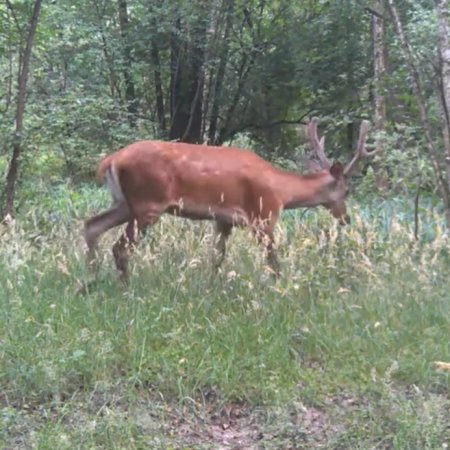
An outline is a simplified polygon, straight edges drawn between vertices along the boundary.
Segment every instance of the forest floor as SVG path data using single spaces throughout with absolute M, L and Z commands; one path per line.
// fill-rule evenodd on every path
M 183 406 L 164 403 L 146 390 L 135 391 L 136 399 L 131 401 L 128 395 L 119 393 L 118 387 L 111 393 L 97 391 L 89 394 L 77 394 L 68 399 L 33 405 L 24 404 L 19 408 L 1 405 L 3 425 L 9 425 L 0 435 L 8 434 L 1 447 L 5 449 L 70 449 L 74 448 L 171 449 L 328 449 L 371 448 L 387 449 L 396 448 L 447 448 L 450 442 L 449 417 L 449 403 L 447 395 L 435 396 L 420 405 L 417 400 L 410 405 L 418 408 L 410 412 L 419 414 L 416 419 L 404 420 L 405 437 L 416 427 L 417 436 L 395 443 L 394 434 L 382 434 L 381 429 L 388 430 L 394 428 L 387 415 L 383 419 L 383 402 L 348 396 L 329 398 L 319 406 L 307 406 L 298 401 L 276 407 L 252 406 L 243 402 L 219 404 L 211 399 L 208 404 Z M 437 413 L 438 421 L 431 425 L 429 411 Z M 423 435 L 423 428 L 428 428 L 429 435 Z M 378 414 L 378 419 L 375 428 L 373 422 Z M 420 445 L 416 439 L 425 438 Z M 437 446 L 436 438 L 442 440 Z M 425 421 L 420 426 L 416 421 Z

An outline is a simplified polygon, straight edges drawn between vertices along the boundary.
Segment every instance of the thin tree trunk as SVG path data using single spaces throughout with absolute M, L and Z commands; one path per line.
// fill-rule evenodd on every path
M 235 93 L 229 107 L 217 138 L 216 139 L 216 144 L 220 145 L 227 139 L 233 135 L 234 131 L 232 125 L 232 121 L 234 117 L 236 108 L 237 108 L 244 88 L 248 80 L 249 74 L 253 66 L 255 55 L 253 51 L 249 54 L 244 54 L 239 70 L 238 83 Z
M 384 19 L 381 17 L 384 16 L 384 0 L 379 2 L 380 16 L 373 14 L 373 53 L 374 69 L 375 85 L 374 92 L 375 114 L 375 129 L 378 131 L 384 131 L 386 118 L 386 99 L 384 89 L 384 78 L 386 73 L 384 36 L 385 32 Z M 383 145 L 379 142 L 376 142 L 376 146 Z
M 184 65 L 182 61 L 183 55 L 183 50 L 180 35 L 182 34 L 181 25 L 181 19 L 177 18 L 175 21 L 175 25 L 176 31 L 171 33 L 170 42 L 170 71 L 171 75 L 170 80 L 170 123 L 169 140 L 175 140 L 180 139 L 184 130 L 183 123 L 186 121 L 181 116 L 183 111 L 180 98 L 182 91 L 182 82 L 184 69 Z
M 211 110 L 210 123 L 208 133 L 208 142 L 212 145 L 216 144 L 216 138 L 217 124 L 219 113 L 219 108 L 221 104 L 221 99 L 223 83 L 225 75 L 226 64 L 228 60 L 229 46 L 229 37 L 232 25 L 234 6 L 234 0 L 228 0 L 228 3 L 226 13 L 226 21 L 223 36 L 223 45 L 218 69 L 214 84 L 213 101 Z
M 153 77 L 155 93 L 156 107 L 156 112 L 158 123 L 158 132 L 159 136 L 166 136 L 166 121 L 164 99 L 164 95 L 160 55 L 160 41 L 161 37 L 158 28 L 157 18 L 158 12 L 163 5 L 163 1 L 153 1 L 149 7 L 150 21 L 150 28 L 149 32 L 151 36 L 150 43 L 150 49 L 149 53 L 153 66 Z M 146 102 L 151 106 L 151 101 Z
M 154 34 L 156 29 L 156 23 L 154 23 L 153 32 L 152 30 L 153 36 L 151 40 L 151 44 L 150 55 L 153 63 L 154 81 L 155 86 L 156 108 L 158 120 L 159 130 L 160 134 L 165 134 L 166 130 L 166 125 L 164 105 L 164 97 L 162 85 L 161 68 L 158 44 L 156 38 Z
M 8 111 L 12 101 L 12 95 L 13 73 L 13 52 L 11 35 L 9 32 L 8 45 L 8 67 L 7 86 L 5 102 L 5 107 L 4 112 Z M 11 13 L 8 9 L 8 19 Z
M 441 171 L 439 154 L 433 142 L 426 104 L 423 94 L 419 74 L 416 68 L 411 47 L 405 35 L 402 24 L 400 20 L 394 0 L 388 0 L 389 9 L 395 28 L 411 78 L 413 91 L 416 98 L 429 157 L 435 174 L 438 190 L 442 200 L 448 229 L 450 226 L 450 204 L 449 185 L 443 176 Z
M 154 77 L 156 100 L 156 105 L 159 128 L 161 134 L 165 134 L 166 130 L 165 112 L 164 105 L 164 97 L 162 85 L 161 68 L 158 48 L 154 38 L 152 39 L 151 50 L 151 55 L 154 67 Z
M 185 131 L 182 137 L 182 141 L 189 142 L 194 142 L 198 143 L 201 142 L 201 138 L 202 112 L 202 98 L 204 82 L 204 74 L 199 72 L 197 79 L 192 82 L 197 84 L 196 91 L 191 103 L 189 118 L 186 127 Z
M 242 24 L 242 26 L 248 27 L 251 31 L 253 43 L 253 47 L 249 52 L 242 55 L 242 58 L 238 73 L 238 81 L 236 89 L 227 112 L 226 113 L 219 132 L 215 140 L 217 145 L 221 144 L 227 139 L 233 136 L 236 130 L 236 124 L 232 124 L 234 116 L 250 73 L 255 62 L 257 54 L 263 51 L 264 48 L 262 44 L 261 33 L 261 21 L 257 21 L 257 29 L 255 32 L 250 14 L 247 9 L 244 8 L 244 13 L 245 19 Z M 259 1 L 259 14 L 262 16 L 266 3 L 264 0 Z
M 8 70 L 7 85 L 7 89 L 5 103 L 5 108 L 4 112 L 8 111 L 12 101 L 12 95 L 13 73 L 13 66 L 12 49 L 13 48 L 9 47 L 8 54 Z
M 414 201 L 414 237 L 417 242 L 419 238 L 419 202 L 420 198 L 421 182 L 420 175 L 418 180 L 416 193 Z
M 386 115 L 385 77 L 386 73 L 385 54 L 385 37 L 384 8 L 384 0 L 376 0 L 375 5 L 377 13 L 372 15 L 372 29 L 373 51 L 374 77 L 374 85 L 373 92 L 375 115 L 375 129 L 377 133 L 377 137 L 375 143 L 376 148 L 379 154 L 384 150 L 384 139 L 382 135 L 385 129 Z M 388 180 L 383 174 L 380 165 L 375 162 L 373 165 L 375 173 L 376 185 L 379 190 L 385 190 L 388 185 Z
M 437 8 L 438 18 L 438 37 L 439 41 L 438 46 L 440 65 L 440 107 L 443 135 L 445 154 L 447 181 L 450 187 L 450 41 L 449 18 L 449 5 L 447 0 L 435 0 Z
M 36 0 L 34 4 L 32 16 L 29 25 L 25 49 L 23 54 L 22 63 L 19 67 L 18 86 L 18 92 L 16 114 L 15 118 L 16 126 L 11 158 L 6 178 L 5 189 L 4 193 L 5 197 L 5 202 L 2 214 L 2 218 L 13 214 L 16 185 L 18 177 L 20 158 L 22 151 L 23 127 L 23 122 L 26 99 L 26 92 L 29 72 L 29 68 L 34 38 L 38 23 L 42 0 Z
M 101 26 L 100 31 L 102 43 L 102 48 L 104 55 L 105 59 L 107 63 L 109 74 L 109 84 L 112 98 L 116 98 L 116 93 L 120 100 L 121 95 L 120 91 L 117 86 L 117 83 L 113 65 L 113 62 L 108 49 L 107 42 L 102 28 Z
M 220 45 L 217 39 L 221 39 L 222 27 L 222 16 L 224 16 L 225 6 L 228 2 L 228 0 L 212 0 L 211 5 L 209 19 L 209 25 L 206 34 L 206 40 L 208 43 L 205 53 L 205 61 L 210 62 L 216 59 L 220 50 Z M 210 101 L 212 97 L 213 83 L 215 78 L 216 68 L 214 64 L 206 64 L 204 68 L 204 76 L 203 99 L 202 109 L 204 118 L 201 132 L 202 140 L 206 135 L 206 128 L 209 127 L 209 120 L 206 119 L 210 117 Z
M 202 139 L 201 133 L 202 129 L 203 113 L 202 109 L 203 99 L 204 73 L 203 69 L 206 32 L 206 23 L 201 21 L 192 27 L 190 34 L 186 34 L 188 30 L 184 29 L 179 17 L 176 21 L 177 32 L 172 33 L 171 40 L 171 98 L 170 102 L 171 108 L 171 123 L 169 137 L 172 140 L 180 139 L 186 142 L 199 143 Z M 185 31 L 183 41 L 180 37 L 182 31 Z
M 123 41 L 123 55 L 124 61 L 123 68 L 123 72 L 125 87 L 125 96 L 127 104 L 128 116 L 128 120 L 131 127 L 136 126 L 137 101 L 135 91 L 135 87 L 131 71 L 132 65 L 131 48 L 129 40 L 129 23 L 127 3 L 126 0 L 118 0 L 119 10 L 119 18 L 122 41 Z
M 98 22 L 98 26 L 102 47 L 102 49 L 108 69 L 108 78 L 111 95 L 113 99 L 116 97 L 116 93 L 120 100 L 121 95 L 120 91 L 118 87 L 117 79 L 114 68 L 113 59 L 110 55 L 103 25 L 102 20 L 102 14 L 101 14 L 98 2 L 95 0 L 93 1 L 96 12 Z
M 191 70 L 189 76 L 190 78 L 188 82 L 190 86 L 189 99 L 189 117 L 182 138 L 184 142 L 202 143 L 202 135 L 201 135 L 203 119 L 203 112 L 202 108 L 203 104 L 204 78 L 204 69 L 207 25 L 206 21 L 199 20 L 193 28 L 192 33 L 192 42 L 193 44 L 190 57 L 190 64 Z M 201 13 L 206 14 L 206 10 L 204 8 Z

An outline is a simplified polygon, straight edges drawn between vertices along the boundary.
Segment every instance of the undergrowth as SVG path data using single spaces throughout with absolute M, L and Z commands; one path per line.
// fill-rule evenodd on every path
M 218 410 L 228 404 L 243 404 L 257 413 L 266 439 L 265 448 L 298 448 L 311 443 L 305 435 L 316 436 L 320 445 L 336 448 L 438 448 L 449 441 L 449 373 L 437 368 L 435 361 L 450 362 L 449 238 L 437 213 L 430 208 L 422 209 L 420 241 L 414 239 L 410 205 L 399 199 L 377 204 L 351 206 L 352 225 L 340 229 L 325 211 L 318 209 L 285 214 L 276 232 L 284 276 L 277 282 L 272 281 L 261 251 L 246 230 L 235 230 L 228 244 L 228 254 L 220 274 L 213 276 L 209 265 L 211 225 L 164 217 L 143 239 L 132 260 L 130 285 L 125 288 L 116 281 L 110 248 L 118 232 L 111 232 L 102 242 L 100 253 L 101 266 L 96 285 L 83 297 L 76 292 L 91 276 L 84 267 L 81 219 L 105 206 L 105 198 L 87 188 L 75 193 L 56 187 L 49 201 L 28 209 L 11 227 L 1 229 L 0 284 L 0 443 L 47 448 L 74 448 L 74 442 L 85 442 L 78 448 L 166 448 L 174 443 L 160 427 L 146 428 L 132 412 L 141 407 L 143 392 L 162 421 L 167 419 L 167 409 L 198 412 L 213 405 Z M 333 432 L 318 434 L 304 429 L 308 407 L 323 413 L 323 428 Z M 88 409 L 98 392 L 122 401 Z M 34 419 L 33 434 L 24 423 L 30 413 Z M 84 435 L 80 430 L 94 418 L 97 422 Z M 107 417 L 97 411 L 106 405 L 113 414 Z M 83 418 L 77 426 L 72 419 L 75 414 Z M 22 443 L 23 429 L 31 433 Z M 298 424 L 293 417 L 304 417 Z

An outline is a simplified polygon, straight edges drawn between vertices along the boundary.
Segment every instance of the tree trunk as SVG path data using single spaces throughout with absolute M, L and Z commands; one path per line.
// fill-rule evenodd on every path
M 253 67 L 255 56 L 255 52 L 254 51 L 244 54 L 238 72 L 238 83 L 233 98 L 229 103 L 229 107 L 226 113 L 220 130 L 219 135 L 216 139 L 216 144 L 221 144 L 235 134 L 236 130 L 236 124 L 232 124 L 234 116 L 244 89 L 248 80 L 249 75 Z
M 11 106 L 13 94 L 12 95 L 13 87 L 12 89 L 13 81 L 13 44 L 11 36 L 11 33 L 8 33 L 8 39 L 7 43 L 8 47 L 8 66 L 7 85 L 5 101 L 5 108 L 3 112 L 7 112 Z M 8 20 L 11 20 L 10 16 L 10 12 L 8 8 L 7 14 Z
M 26 92 L 29 72 L 29 68 L 34 38 L 38 23 L 42 0 L 36 0 L 34 4 L 32 15 L 28 29 L 28 34 L 26 40 L 26 44 L 21 61 L 22 62 L 19 66 L 17 103 L 15 119 L 16 124 L 14 140 L 12 148 L 12 154 L 7 174 L 4 193 L 5 201 L 2 213 L 2 218 L 13 214 L 16 185 L 18 177 L 20 161 L 20 157 L 22 152 L 23 126 L 23 121 L 26 99 Z
M 151 48 L 150 52 L 153 65 L 155 90 L 156 102 L 156 109 L 157 113 L 159 130 L 160 134 L 164 135 L 166 131 L 166 126 L 164 104 L 164 98 L 162 85 L 161 68 L 158 45 L 156 39 L 152 38 L 151 44 Z
M 205 61 L 210 62 L 219 57 L 218 52 L 220 52 L 221 44 L 217 41 L 221 40 L 224 13 L 229 0 L 212 0 L 210 4 L 209 21 L 208 28 L 206 34 L 206 40 L 208 43 L 205 50 Z M 203 71 L 204 76 L 203 97 L 202 109 L 204 118 L 202 125 L 201 135 L 203 137 L 207 136 L 207 127 L 209 130 L 209 119 L 207 120 L 210 116 L 210 102 L 212 97 L 213 85 L 217 70 L 215 64 L 205 64 Z
M 171 34 L 171 89 L 170 93 L 171 121 L 169 136 L 170 140 L 181 140 L 186 142 L 199 143 L 203 140 L 201 134 L 203 117 L 202 104 L 204 80 L 203 66 L 204 62 L 204 53 L 206 34 L 206 23 L 199 22 L 193 27 L 189 36 L 187 30 L 183 30 L 181 20 L 177 19 L 176 23 L 177 31 Z
M 132 65 L 131 48 L 129 38 L 129 23 L 127 3 L 126 0 L 118 0 L 119 10 L 119 18 L 122 41 L 123 41 L 123 72 L 125 87 L 125 97 L 127 104 L 128 116 L 128 120 L 131 127 L 135 127 L 136 123 L 137 101 L 135 91 L 135 87 L 131 71 Z
M 232 123 L 235 117 L 235 112 L 242 97 L 243 92 L 255 62 L 257 54 L 263 52 L 264 46 L 260 34 L 260 20 L 257 24 L 257 31 L 254 30 L 252 18 L 248 10 L 244 8 L 244 20 L 241 26 L 248 27 L 252 35 L 253 45 L 251 49 L 247 53 L 243 53 L 237 76 L 238 81 L 234 95 L 230 102 L 224 118 L 221 122 L 221 128 L 215 140 L 217 144 L 221 144 L 226 140 L 233 136 L 237 130 L 237 124 Z M 266 2 L 262 0 L 259 3 L 259 17 L 262 17 Z
M 440 164 L 440 156 L 438 151 L 434 144 L 431 133 L 431 128 L 429 122 L 428 113 L 421 85 L 419 74 L 415 65 L 411 47 L 405 35 L 403 28 L 394 0 L 388 0 L 389 9 L 394 25 L 403 53 L 408 68 L 414 94 L 416 98 L 428 153 L 434 172 L 436 179 L 439 194 L 443 203 L 446 220 L 448 229 L 450 226 L 450 203 L 449 186 L 447 181 L 442 174 Z
M 447 181 L 450 187 L 450 41 L 449 18 L 449 5 L 447 0 L 436 0 L 438 19 L 438 46 L 440 65 L 440 106 L 445 154 Z
M 118 87 L 117 78 L 115 73 L 113 59 L 109 51 L 106 37 L 104 27 L 102 21 L 102 14 L 99 7 L 98 1 L 94 1 L 95 8 L 98 22 L 98 29 L 100 34 L 102 49 L 108 69 L 108 77 L 107 75 L 108 83 L 110 88 L 111 96 L 113 99 L 118 95 L 120 101 L 121 94 Z
M 375 143 L 375 147 L 379 154 L 384 150 L 384 139 L 382 134 L 385 130 L 386 114 L 385 77 L 386 73 L 385 54 L 385 45 L 384 0 L 376 0 L 375 4 L 376 12 L 372 16 L 372 31 L 373 51 L 374 83 L 373 94 L 375 114 L 375 128 L 377 135 Z M 385 190 L 388 186 L 389 181 L 383 174 L 380 165 L 375 162 L 373 165 L 375 174 L 376 186 L 381 191 Z
M 208 142 L 211 146 L 217 143 L 217 138 L 216 134 L 217 130 L 217 124 L 221 102 L 222 88 L 225 75 L 226 64 L 228 59 L 229 47 L 229 35 L 231 30 L 233 17 L 234 5 L 234 0 L 228 0 L 228 3 L 226 13 L 226 21 L 223 36 L 223 43 L 222 50 L 220 53 L 220 60 L 218 69 L 214 84 L 213 99 L 210 118 L 210 123 L 208 133 Z
M 182 60 L 183 56 L 183 51 L 180 36 L 183 34 L 181 28 L 181 19 L 178 18 L 175 23 L 176 32 L 171 33 L 170 44 L 170 61 L 171 59 L 170 70 L 171 75 L 170 82 L 170 115 L 171 121 L 170 126 L 169 139 L 174 140 L 180 139 L 184 132 L 185 127 L 184 124 L 187 123 L 188 117 L 183 110 L 184 104 L 181 100 L 183 90 L 181 81 L 184 77 L 184 64 Z
M 161 67 L 157 29 L 158 29 L 156 18 L 154 11 L 150 11 L 151 16 L 151 40 L 150 55 L 153 66 L 154 83 L 156 103 L 156 110 L 158 121 L 159 134 L 163 136 L 166 134 L 166 123 L 164 103 L 163 83 L 161 73 Z

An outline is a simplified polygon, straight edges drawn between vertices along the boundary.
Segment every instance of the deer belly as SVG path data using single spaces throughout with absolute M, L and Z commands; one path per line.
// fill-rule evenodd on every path
M 181 200 L 175 205 L 171 205 L 165 212 L 178 217 L 187 218 L 193 220 L 216 220 L 232 224 L 236 226 L 243 226 L 248 225 L 249 221 L 247 215 L 241 208 L 237 207 L 232 208 L 219 205 L 208 206 L 191 204 L 184 204 Z

